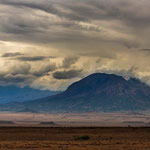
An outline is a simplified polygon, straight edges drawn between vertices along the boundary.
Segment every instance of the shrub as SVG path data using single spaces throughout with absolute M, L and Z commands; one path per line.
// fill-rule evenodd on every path
M 75 140 L 89 140 L 91 138 L 87 135 L 83 135 L 85 136 L 76 137 Z

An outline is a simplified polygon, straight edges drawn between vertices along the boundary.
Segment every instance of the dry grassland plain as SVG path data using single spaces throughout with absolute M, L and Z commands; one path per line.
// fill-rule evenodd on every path
M 150 128 L 138 127 L 0 127 L 0 150 L 150 150 Z

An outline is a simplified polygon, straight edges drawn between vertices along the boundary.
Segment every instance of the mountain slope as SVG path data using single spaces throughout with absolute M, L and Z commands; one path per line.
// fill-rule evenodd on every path
M 52 94 L 56 94 L 59 92 L 56 92 L 45 90 L 42 91 L 37 89 L 33 89 L 29 87 L 25 87 L 21 88 L 16 86 L 8 85 L 10 86 L 6 85 L 8 86 L 0 86 L 0 104 L 2 104 L 15 101 L 16 102 L 20 102 L 32 100 L 41 98 L 47 96 L 54 95 Z
M 6 110 L 19 111 L 23 109 L 32 109 L 37 111 L 46 112 L 79 112 L 102 111 L 109 111 L 132 110 L 143 110 L 150 109 L 150 87 L 136 79 L 132 78 L 128 79 L 130 80 L 125 80 L 123 77 L 112 74 L 96 73 L 70 85 L 66 91 L 59 94 L 32 101 L 21 103 L 12 103 L 10 106 L 9 104 L 0 106 L 1 110 Z

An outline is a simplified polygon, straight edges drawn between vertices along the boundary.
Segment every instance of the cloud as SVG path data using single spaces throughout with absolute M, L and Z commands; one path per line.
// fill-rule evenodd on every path
M 148 49 L 139 49 L 140 51 L 144 51 L 149 52 L 150 50 L 150 48 L 146 48 Z
M 33 0 L 25 2 L 26 1 L 18 1 L 20 0 L 15 1 L 5 0 L 7 1 L 2 1 L 1 4 L 14 6 L 16 7 L 20 6 L 21 7 L 27 7 L 32 9 L 36 9 L 44 11 L 44 12 L 56 15 L 60 17 L 62 17 L 73 20 L 84 20 L 84 18 L 79 15 L 77 15 L 73 13 L 68 13 L 64 11 L 59 10 L 56 5 L 59 3 L 62 5 L 63 4 L 59 1 L 56 1 L 56 2 L 52 0 L 50 0 L 48 3 L 46 0 L 42 0 L 37 2 L 33 1 Z
M 5 53 L 0 57 L 15 57 L 17 56 L 24 55 L 19 52 L 14 52 L 16 53 Z
M 43 64 L 41 65 L 37 68 L 32 69 L 31 72 L 34 76 L 40 77 L 41 76 L 48 75 L 48 73 L 53 71 L 57 69 L 57 67 L 55 63 L 50 63 L 52 64 Z
M 150 1 L 146 0 L 141 1 L 133 0 L 113 0 L 109 1 L 103 0 L 79 0 L 75 1 L 71 0 L 41 0 L 37 1 L 33 0 L 0 0 L 0 54 L 2 59 L 0 59 L 1 74 L 0 82 L 6 84 L 10 83 L 22 85 L 26 84 L 33 87 L 37 87 L 45 89 L 65 89 L 69 84 L 82 78 L 83 77 L 95 72 L 111 72 L 125 76 L 129 76 L 136 77 L 145 82 L 150 83 L 150 72 L 149 63 L 150 58 L 149 49 L 150 45 L 149 41 L 150 37 L 150 15 L 149 11 L 150 5 Z
M 0 78 L 4 80 L 2 81 L 4 84 L 7 83 L 12 84 L 16 84 L 26 82 L 28 82 L 30 77 L 31 80 L 31 76 L 29 75 L 25 75 L 19 74 L 15 75 L 8 74 L 6 75 L 7 76 Z
M 61 40 L 65 41 L 66 40 L 70 41 L 75 40 L 76 36 L 77 36 L 83 40 L 88 40 L 90 34 L 85 36 L 81 33 L 89 31 L 96 32 L 93 34 L 99 34 L 100 31 L 103 39 L 104 33 L 110 35 L 111 29 L 105 27 L 105 25 L 100 25 L 96 23 L 91 23 L 91 21 L 103 21 L 110 19 L 110 22 L 117 19 L 121 19 L 122 18 L 117 18 L 118 14 L 123 14 L 122 5 L 119 1 L 114 0 L 117 5 L 116 7 L 113 3 L 108 4 L 102 0 L 98 2 L 94 0 L 95 1 L 85 1 L 87 2 L 79 1 L 79 5 L 74 5 L 74 3 L 69 0 L 65 0 L 64 2 L 58 1 L 55 2 L 52 0 L 49 1 L 41 0 L 37 2 L 33 1 L 15 0 L 12 1 L 8 0 L 2 1 L 4 0 L 0 1 L 2 9 L 2 13 L 5 9 L 5 17 L 1 17 L 2 22 L 0 26 L 3 33 L 13 34 L 13 40 L 20 40 L 34 42 L 48 42 L 53 41 L 57 42 L 57 41 Z M 16 16 L 15 20 L 11 13 Z M 54 36 L 47 36 L 52 34 Z M 128 40 L 126 39 L 120 39 L 121 40 Z M 119 10 L 117 7 L 121 7 Z M 126 34 L 123 31 L 122 34 Z M 133 8 L 135 7 L 132 3 Z M 8 14 L 6 11 L 8 9 Z M 67 29 L 68 31 L 70 33 L 67 33 Z M 131 4 L 127 4 L 130 6 Z M 125 17 L 123 21 L 126 19 Z M 79 30 L 79 32 L 75 31 Z M 130 14 L 127 15 L 131 16 Z M 70 36 L 68 35 L 73 34 Z M 22 9 L 19 8 L 22 7 Z M 56 31 L 59 30 L 59 32 Z
M 36 80 L 37 80 L 46 76 L 49 76 L 50 72 L 55 71 L 57 68 L 56 64 L 51 62 L 46 62 L 48 63 L 42 62 L 38 62 L 38 65 L 35 65 L 34 62 L 18 62 L 18 65 L 15 60 L 12 60 L 8 61 L 7 59 L 7 62 L 8 62 L 12 61 L 10 65 L 9 63 L 5 63 L 0 72 L 0 84 L 2 85 L 13 84 L 21 86 L 26 86 L 24 85 L 32 86 L 32 83 Z
M 22 83 L 24 84 L 26 81 L 26 85 L 27 84 L 32 80 L 33 76 L 29 74 L 31 66 L 28 64 L 24 64 L 16 65 L 12 64 L 10 65 L 5 69 L 2 69 L 0 72 L 0 84 L 5 85 L 10 84 L 14 84 L 16 85 Z
M 138 69 L 139 68 L 136 68 L 132 66 L 132 67 L 126 70 L 124 69 L 115 69 L 117 70 L 111 69 L 107 69 L 105 68 L 98 71 L 99 72 L 104 72 L 110 74 L 116 74 L 120 76 L 122 76 L 127 79 L 131 78 L 135 78 L 136 77 L 137 79 L 136 72 Z
M 62 68 L 69 68 L 69 67 L 77 62 L 79 58 L 77 57 L 68 57 L 64 58 L 64 59 L 62 63 Z
M 69 70 L 67 71 L 57 71 L 53 73 L 53 78 L 60 80 L 65 79 L 69 79 L 77 77 L 81 74 L 82 71 L 80 70 Z
M 7 68 L 10 70 L 8 70 L 10 74 L 15 75 L 21 74 L 24 75 L 28 75 L 30 71 L 31 67 L 31 65 L 29 64 L 21 64 L 19 65 L 15 64 L 17 65 L 12 65 L 11 67 L 11 65 Z
M 34 56 L 30 57 L 24 56 L 26 57 L 18 57 L 17 59 L 21 61 L 41 61 L 47 58 L 48 57 L 40 56 Z

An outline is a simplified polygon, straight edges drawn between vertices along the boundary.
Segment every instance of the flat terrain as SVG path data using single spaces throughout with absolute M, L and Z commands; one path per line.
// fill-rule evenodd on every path
M 54 127 L 56 128 L 48 127 L 0 127 L 0 150 L 150 150 L 150 128 L 140 128 L 126 127 L 128 128 L 122 127 L 116 127 L 101 128 L 103 127 L 97 128 L 91 127 L 87 128 L 67 127 Z

